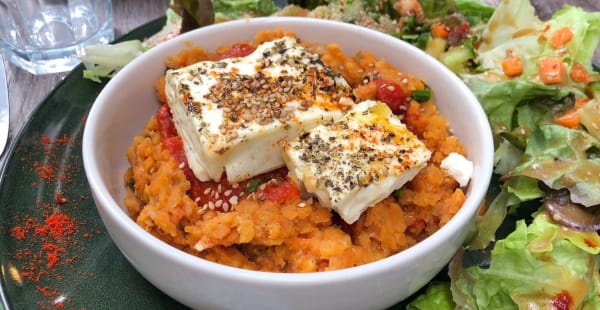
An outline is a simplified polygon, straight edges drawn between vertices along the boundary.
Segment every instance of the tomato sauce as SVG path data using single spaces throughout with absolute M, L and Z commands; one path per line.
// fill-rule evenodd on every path
M 156 117 L 159 124 L 161 137 L 163 141 L 162 145 L 181 166 L 187 179 L 190 183 L 191 187 L 187 194 L 201 206 L 213 209 L 219 209 L 226 212 L 231 206 L 246 198 L 250 193 L 257 192 L 260 197 L 277 203 L 282 203 L 289 199 L 299 197 L 300 193 L 299 189 L 287 179 L 287 168 L 281 168 L 238 183 L 230 183 L 225 177 L 218 181 L 201 181 L 197 179 L 190 168 L 184 151 L 182 139 L 177 134 L 168 105 L 164 104 L 158 109 Z M 265 183 L 265 186 L 258 186 Z

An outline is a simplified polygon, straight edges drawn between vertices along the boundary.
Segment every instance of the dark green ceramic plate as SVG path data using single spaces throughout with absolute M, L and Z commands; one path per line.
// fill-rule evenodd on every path
M 162 293 L 148 282 L 132 267 L 114 244 L 105 229 L 94 205 L 85 176 L 81 154 L 81 140 L 86 117 L 97 95 L 105 85 L 82 79 L 83 66 L 77 66 L 36 109 L 14 142 L 2 170 L 0 189 L 0 264 L 1 270 L 0 309 L 27 309 L 63 307 L 67 309 L 123 309 L 177 309 L 185 308 Z M 125 36 L 120 40 L 143 39 L 158 31 L 164 24 L 164 18 L 146 24 Z
M 81 150 L 82 135 L 86 117 L 97 95 L 105 85 L 83 79 L 83 68 L 81 64 L 71 72 L 36 109 L 13 143 L 0 176 L 0 293 L 0 310 L 48 308 L 87 309 L 185 309 L 185 307 L 164 294 L 147 281 L 132 267 L 113 242 L 105 228 L 94 204 L 84 171 Z M 166 20 L 162 18 L 145 25 L 122 37 L 119 41 L 145 38 L 159 31 Z M 399 304 L 394 308 L 405 308 L 404 304 Z
M 105 229 L 94 204 L 84 172 L 81 151 L 82 135 L 86 117 L 97 95 L 105 85 L 82 79 L 83 66 L 77 66 L 37 108 L 12 145 L 0 177 L 0 294 L 0 309 L 64 308 L 69 309 L 184 309 L 184 307 L 161 292 L 144 279 L 129 263 L 114 244 Z M 142 39 L 156 33 L 164 24 L 164 17 L 144 25 L 119 40 Z M 435 280 L 448 279 L 443 270 Z M 393 308 L 404 309 L 406 301 Z
M 185 307 L 164 294 L 147 281 L 132 267 L 113 242 L 105 228 L 94 204 L 84 171 L 81 151 L 82 135 L 86 117 L 96 97 L 105 85 L 83 79 L 83 68 L 80 64 L 69 74 L 36 109 L 13 143 L 0 175 L 0 289 L 0 310 L 25 309 L 185 309 Z M 119 41 L 145 38 L 159 31 L 166 20 L 162 18 L 145 25 L 122 37 Z

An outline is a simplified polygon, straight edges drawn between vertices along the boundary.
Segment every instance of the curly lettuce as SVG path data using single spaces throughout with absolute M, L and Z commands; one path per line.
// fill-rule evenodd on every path
M 454 301 L 465 309 L 553 309 L 558 303 L 565 302 L 569 309 L 598 309 L 600 305 L 600 276 L 598 272 L 600 247 L 600 238 L 596 232 L 581 232 L 570 230 L 553 223 L 545 213 L 538 213 L 530 225 L 518 220 L 515 231 L 502 240 L 497 241 L 491 253 L 489 265 L 464 267 L 461 253 L 451 262 L 449 274 L 452 280 L 451 289 Z

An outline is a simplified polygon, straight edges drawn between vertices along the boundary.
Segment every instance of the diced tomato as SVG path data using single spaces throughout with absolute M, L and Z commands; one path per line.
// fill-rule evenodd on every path
M 220 60 L 233 57 L 243 57 L 248 55 L 252 53 L 255 49 L 256 48 L 246 43 L 237 43 L 230 46 L 232 47 L 219 55 L 217 59 Z
M 394 114 L 404 115 L 406 111 L 408 103 L 407 97 L 400 85 L 390 81 L 380 80 L 376 80 L 376 99 L 383 102 L 387 104 Z
M 272 201 L 279 204 L 283 203 L 291 199 L 296 198 L 300 196 L 300 192 L 297 186 L 290 181 L 291 180 L 286 180 L 286 181 L 279 183 L 270 184 L 266 186 L 263 192 L 267 200 Z
M 172 137 L 177 135 L 176 129 L 172 120 L 172 117 L 169 106 L 163 103 L 158 109 L 156 117 L 159 124 L 160 133 L 163 140 L 169 137 Z

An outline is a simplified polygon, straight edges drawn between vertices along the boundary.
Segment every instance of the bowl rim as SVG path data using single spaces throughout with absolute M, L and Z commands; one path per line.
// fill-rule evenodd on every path
M 440 62 L 416 47 L 382 32 L 351 24 L 336 21 L 304 17 L 256 17 L 219 23 L 194 30 L 180 35 L 156 46 L 137 57 L 114 76 L 107 84 L 97 97 L 88 115 L 84 129 L 82 148 L 85 173 L 94 196 L 100 203 L 95 203 L 97 209 L 101 209 L 104 216 L 110 217 L 114 223 L 130 232 L 130 236 L 137 242 L 157 254 L 190 268 L 223 278 L 229 278 L 242 282 L 294 285 L 313 284 L 317 282 L 324 284 L 360 278 L 388 272 L 398 266 L 410 263 L 414 258 L 423 256 L 442 243 L 440 236 L 457 232 L 463 225 L 471 225 L 472 219 L 484 198 L 491 180 L 493 165 L 493 142 L 491 130 L 482 106 L 478 103 L 476 109 L 478 127 L 485 129 L 483 144 L 482 165 L 477 167 L 481 178 L 480 183 L 470 187 L 467 193 L 467 199 L 461 208 L 445 225 L 423 240 L 408 248 L 388 257 L 366 264 L 337 270 L 306 273 L 284 273 L 249 270 L 220 264 L 199 257 L 178 249 L 152 235 L 134 222 L 110 193 L 106 185 L 100 179 L 98 167 L 93 163 L 97 160 L 94 151 L 94 129 L 99 121 L 97 114 L 101 112 L 103 106 L 96 103 L 104 101 L 111 89 L 115 88 L 130 71 L 134 72 L 146 59 L 150 59 L 165 50 L 177 50 L 181 48 L 181 44 L 195 38 L 210 34 L 214 30 L 240 27 L 248 23 L 258 23 L 266 27 L 280 26 L 284 27 L 283 23 L 292 24 L 294 28 L 299 24 L 305 23 L 318 24 L 325 27 L 346 28 L 349 32 L 358 31 L 381 40 L 395 39 L 394 44 L 419 55 L 428 61 L 435 61 L 433 65 L 450 77 L 456 87 L 474 102 L 479 103 L 476 97 L 460 79 Z

